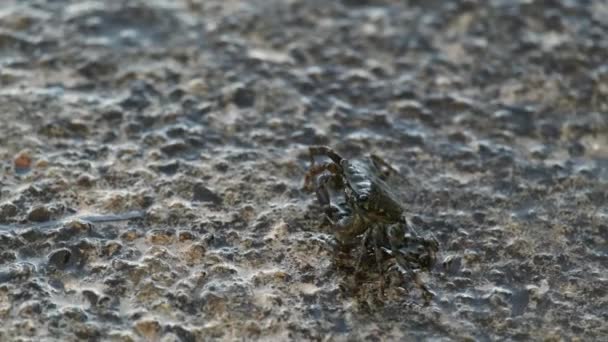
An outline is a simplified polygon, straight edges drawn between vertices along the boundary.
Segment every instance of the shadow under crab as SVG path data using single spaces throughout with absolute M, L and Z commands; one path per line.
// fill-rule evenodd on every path
M 332 149 L 326 146 L 309 146 L 311 165 L 305 176 L 305 189 L 315 192 L 319 203 L 323 207 L 327 221 L 331 224 L 334 235 L 340 246 L 351 249 L 355 246 L 358 251 L 356 271 L 360 271 L 362 262 L 372 253 L 380 274 L 385 275 L 384 260 L 394 259 L 394 268 L 412 280 L 421 289 L 425 299 L 433 298 L 433 294 L 420 280 L 418 275 L 419 271 L 428 271 L 433 266 L 438 248 L 437 239 L 420 236 L 408 223 L 404 215 L 404 210 L 397 197 L 386 182 L 388 178 L 397 173 L 395 169 L 379 157 L 372 155 L 366 158 L 349 160 L 342 157 Z M 320 164 L 314 160 L 317 156 L 326 157 L 330 160 Z

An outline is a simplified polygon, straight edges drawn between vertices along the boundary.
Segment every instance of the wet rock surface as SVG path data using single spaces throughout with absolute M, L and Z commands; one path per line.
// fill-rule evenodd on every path
M 191 341 L 218 339 L 373 340 L 429 338 L 441 340 L 571 340 L 606 340 L 608 336 L 608 194 L 608 39 L 608 7 L 604 1 L 302 1 L 24 1 L 8 0 L 0 7 L 0 319 L 0 340 L 134 340 Z M 437 296 L 426 304 L 415 288 L 390 275 L 384 292 L 373 266 L 356 276 L 351 255 L 335 249 L 330 227 L 322 226 L 322 212 L 313 195 L 302 191 L 302 178 L 308 165 L 307 145 L 328 144 L 350 159 L 374 152 L 400 170 L 405 181 L 395 185 L 411 222 L 420 230 L 433 232 L 441 244 L 437 264 L 423 279 Z

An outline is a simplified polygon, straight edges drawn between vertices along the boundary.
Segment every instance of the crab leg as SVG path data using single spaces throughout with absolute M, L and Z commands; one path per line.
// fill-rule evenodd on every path
M 311 146 L 310 145 L 309 150 L 311 161 L 311 165 L 315 165 L 314 157 L 317 156 L 326 156 L 330 158 L 331 160 L 339 165 L 343 158 L 331 148 L 327 146 Z
M 336 175 L 340 174 L 340 170 L 338 164 L 328 162 L 323 164 L 313 165 L 310 167 L 309 171 L 305 174 L 304 189 L 308 190 L 312 190 L 311 185 L 312 187 L 312 180 L 317 176 L 321 174 L 326 171 Z
M 371 235 L 371 228 L 368 228 L 363 235 L 361 239 L 361 243 L 358 257 L 355 269 L 356 272 L 358 272 L 362 263 L 364 258 L 367 251 L 367 243 Z
M 382 238 L 382 233 L 381 229 L 378 225 L 374 225 L 371 229 L 373 230 L 373 241 L 374 245 L 373 247 L 377 265 L 379 273 L 382 274 L 382 262 L 383 258 L 381 246 Z
M 410 275 L 412 274 L 411 270 L 407 262 L 404 257 L 400 251 L 401 246 L 405 245 L 406 243 L 402 227 L 398 224 L 394 224 L 387 227 L 387 232 L 391 253 L 395 258 L 399 267 L 403 273 Z
M 402 246 L 407 243 L 405 238 L 404 231 L 398 223 L 387 228 L 387 232 L 389 237 L 389 243 L 391 248 L 391 252 L 397 261 L 397 265 L 402 272 L 410 277 L 416 285 L 422 292 L 423 297 L 428 301 L 434 296 L 433 292 L 429 290 L 427 286 L 421 281 L 418 273 L 416 270 L 412 270 L 406 259 L 399 250 L 401 245 Z
M 325 207 L 330 205 L 330 197 L 329 192 L 327 188 L 327 184 L 330 179 L 333 176 L 329 174 L 323 174 L 317 177 L 316 183 L 316 187 L 315 191 L 317 196 L 317 199 L 320 205 L 325 208 Z

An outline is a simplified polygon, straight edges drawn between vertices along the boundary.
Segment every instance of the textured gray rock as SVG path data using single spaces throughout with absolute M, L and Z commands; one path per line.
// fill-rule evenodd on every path
M 33 340 L 197 341 L 202 340 L 607 340 L 608 184 L 608 49 L 605 1 L 524 1 L 278 0 L 74 1 L 6 0 L 0 10 L 0 341 Z M 390 186 L 400 196 L 411 224 L 423 232 L 433 232 L 441 244 L 437 264 L 423 279 L 437 296 L 426 305 L 417 289 L 397 272 L 387 271 L 384 283 L 371 255 L 355 273 L 356 254 L 338 248 L 314 196 L 302 190 L 309 144 L 328 144 L 350 159 L 374 152 L 400 171 L 402 178 Z

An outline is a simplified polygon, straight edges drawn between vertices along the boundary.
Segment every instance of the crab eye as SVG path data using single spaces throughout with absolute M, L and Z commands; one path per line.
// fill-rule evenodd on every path
M 360 202 L 366 202 L 368 199 L 368 195 L 366 194 L 360 194 L 362 195 L 358 195 L 357 200 Z

